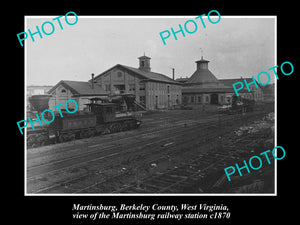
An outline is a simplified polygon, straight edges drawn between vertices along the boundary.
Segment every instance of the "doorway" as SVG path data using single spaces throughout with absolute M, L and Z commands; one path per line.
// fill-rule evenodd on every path
M 210 103 L 211 104 L 218 104 L 218 94 L 211 94 Z

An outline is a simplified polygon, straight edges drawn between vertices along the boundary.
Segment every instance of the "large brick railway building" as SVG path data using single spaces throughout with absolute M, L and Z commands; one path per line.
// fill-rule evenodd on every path
M 173 79 L 172 79 L 167 76 L 160 73 L 152 72 L 150 66 L 150 60 L 151 58 L 144 55 L 138 58 L 139 60 L 139 66 L 140 67 L 136 68 L 129 66 L 118 64 L 110 68 L 102 73 L 98 75 L 93 79 L 95 83 L 104 89 L 109 95 L 118 94 L 131 94 L 135 95 L 137 102 L 144 106 L 148 110 L 168 108 L 181 104 L 182 95 L 181 94 L 181 84 Z
M 88 81 L 69 81 L 63 80 L 56 84 L 48 93 L 52 95 L 49 103 L 50 107 L 61 103 L 65 103 L 68 99 L 72 99 L 76 100 L 79 106 L 79 110 L 84 110 L 90 98 L 96 98 L 94 97 L 105 98 L 111 96 L 123 94 L 130 94 L 135 96 L 135 100 L 144 110 L 166 109 L 171 108 L 177 105 L 181 104 L 182 96 L 181 88 L 182 84 L 167 76 L 156 72 L 152 72 L 150 66 L 150 61 L 151 57 L 143 56 L 139 57 L 139 67 L 135 68 L 130 66 L 118 64 L 97 75 Z

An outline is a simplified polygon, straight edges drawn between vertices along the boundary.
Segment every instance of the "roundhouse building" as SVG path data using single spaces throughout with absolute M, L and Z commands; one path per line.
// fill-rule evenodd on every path
M 191 77 L 183 81 L 177 80 L 183 83 L 182 93 L 183 99 L 183 103 L 192 104 L 223 104 L 230 103 L 234 94 L 235 94 L 232 84 L 241 80 L 239 79 L 217 79 L 213 73 L 208 69 L 208 65 L 209 61 L 202 58 L 196 62 L 196 70 L 191 76 Z M 239 95 L 245 98 L 249 99 L 253 99 L 260 102 L 263 98 L 262 94 L 261 87 L 257 88 L 253 85 L 250 85 L 251 93 L 247 90 L 246 85 L 240 92 L 239 90 Z M 252 80 L 252 78 L 245 78 L 249 84 Z

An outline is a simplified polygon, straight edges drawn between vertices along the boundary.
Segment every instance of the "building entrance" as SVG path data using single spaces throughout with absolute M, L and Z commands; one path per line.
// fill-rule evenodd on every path
M 218 94 L 211 94 L 210 103 L 211 104 L 218 104 Z

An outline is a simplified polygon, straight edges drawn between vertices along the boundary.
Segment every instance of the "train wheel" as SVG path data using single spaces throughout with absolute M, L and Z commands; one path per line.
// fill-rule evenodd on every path
M 66 135 L 64 134 L 60 134 L 59 139 L 59 143 L 66 142 Z
M 45 134 L 29 134 L 27 138 L 27 147 L 36 147 L 46 145 L 49 141 L 48 136 Z
M 59 142 L 64 142 L 71 141 L 75 139 L 75 134 L 71 133 L 64 133 L 66 134 L 61 134 L 59 137 Z
M 129 130 L 129 124 L 126 120 L 123 124 L 122 122 L 121 129 L 122 131 L 126 131 Z
M 47 144 L 49 142 L 48 135 L 42 134 L 40 135 L 38 135 L 37 140 L 39 146 L 43 146 Z
M 90 129 L 89 132 L 90 137 L 95 136 L 97 132 L 96 131 L 95 129 Z
M 27 147 L 34 147 L 35 143 L 37 142 L 36 137 L 36 135 L 30 135 L 30 133 L 27 137 Z
M 96 132 L 94 131 L 96 130 L 90 129 L 84 129 L 86 130 L 81 130 L 80 133 L 80 138 L 88 138 L 94 136 Z
M 134 121 L 130 121 L 128 124 L 128 130 L 132 130 L 136 128 L 136 123 Z
M 80 138 L 84 139 L 82 138 L 88 138 L 89 135 L 88 130 L 81 130 L 80 133 Z
M 111 133 L 110 128 L 109 130 L 110 126 L 106 126 L 102 133 L 103 134 L 107 134 Z
M 114 123 L 109 126 L 110 133 L 113 133 L 121 131 L 121 124 L 119 123 Z
M 96 134 L 96 130 L 94 129 L 88 129 L 87 132 L 86 136 L 87 134 L 87 138 L 94 136 Z

